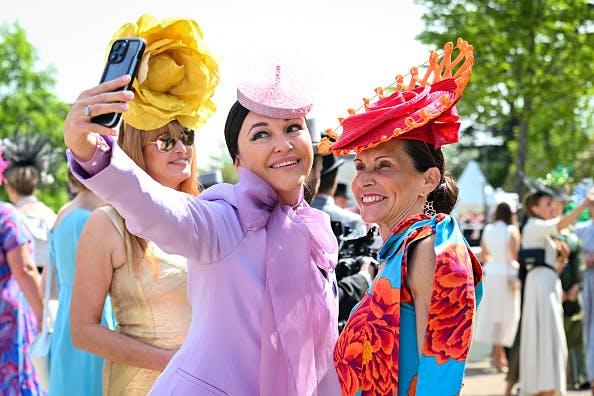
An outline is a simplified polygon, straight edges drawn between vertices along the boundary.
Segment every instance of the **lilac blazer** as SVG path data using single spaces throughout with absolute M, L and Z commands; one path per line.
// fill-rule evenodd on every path
M 262 302 L 265 285 L 265 270 L 266 232 L 265 227 L 269 213 L 265 208 L 265 198 L 271 194 L 276 195 L 269 185 L 249 171 L 241 170 L 241 183 L 254 193 L 237 197 L 234 186 L 226 184 L 215 186 L 196 198 L 160 185 L 133 163 L 119 147 L 108 141 L 112 146 L 110 164 L 98 164 L 94 163 L 80 164 L 69 154 L 71 170 L 86 186 L 115 207 L 126 220 L 126 225 L 132 233 L 154 242 L 167 252 L 184 256 L 188 259 L 188 298 L 192 308 L 192 319 L 185 341 L 154 385 L 149 395 L 259 395 L 260 342 Z M 319 395 L 340 395 L 336 371 L 331 366 L 316 389 Z M 329 304 L 338 305 L 334 277 L 331 273 L 321 290 Z

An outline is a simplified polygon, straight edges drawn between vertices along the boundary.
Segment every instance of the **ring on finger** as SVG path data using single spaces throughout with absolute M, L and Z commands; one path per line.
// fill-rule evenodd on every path
M 86 117 L 90 118 L 92 117 L 91 106 L 92 105 L 87 105 L 83 110 L 83 115 Z

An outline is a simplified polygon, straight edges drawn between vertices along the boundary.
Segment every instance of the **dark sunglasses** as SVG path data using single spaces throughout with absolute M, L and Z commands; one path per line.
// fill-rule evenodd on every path
M 184 129 L 181 133 L 181 137 L 178 139 L 172 137 L 170 133 L 166 133 L 160 136 L 153 142 L 156 146 L 158 151 L 163 152 L 168 152 L 172 150 L 175 146 L 178 140 L 182 142 L 183 145 L 188 146 L 192 146 L 194 142 L 195 138 L 195 134 L 194 130 L 188 129 Z

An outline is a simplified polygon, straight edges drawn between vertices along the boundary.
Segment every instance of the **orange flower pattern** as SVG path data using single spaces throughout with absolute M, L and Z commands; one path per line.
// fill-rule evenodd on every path
M 397 390 L 398 356 L 399 351 L 400 295 L 399 290 L 392 287 L 389 280 L 381 277 L 372 287 L 372 293 L 365 296 L 351 316 L 347 325 L 339 338 L 335 352 L 335 362 L 340 382 L 343 388 L 343 395 L 353 395 L 361 389 L 363 395 L 392 394 Z
M 473 320 L 475 309 L 475 291 L 472 277 L 468 277 L 469 270 L 472 274 L 472 264 L 466 245 L 448 245 L 438 257 L 436 264 L 433 288 L 423 352 L 424 355 L 436 357 L 438 363 L 442 364 L 451 359 L 461 361 L 466 359 L 470 345 L 473 328 Z
M 338 340 L 334 353 L 335 363 L 343 395 L 397 395 L 399 381 L 403 381 L 402 396 L 432 394 L 418 388 L 418 366 L 414 371 L 414 376 L 399 378 L 399 359 L 401 336 L 401 303 L 407 303 L 414 307 L 412 294 L 406 282 L 407 268 L 407 249 L 410 244 L 438 232 L 440 224 L 450 227 L 454 224 L 456 232 L 446 234 L 462 236 L 452 218 L 440 214 L 431 219 L 423 214 L 403 221 L 382 249 L 386 260 L 385 267 L 374 281 L 370 292 L 366 294 L 352 314 Z M 434 358 L 438 366 L 465 360 L 470 346 L 475 308 L 475 288 L 479 287 L 482 275 L 480 264 L 461 239 L 436 242 L 436 258 L 434 282 L 428 321 L 421 359 Z M 404 365 L 417 364 L 403 361 Z M 409 344 L 415 340 L 403 340 Z M 463 374 L 462 365 L 459 384 Z M 432 385 L 440 388 L 441 383 Z

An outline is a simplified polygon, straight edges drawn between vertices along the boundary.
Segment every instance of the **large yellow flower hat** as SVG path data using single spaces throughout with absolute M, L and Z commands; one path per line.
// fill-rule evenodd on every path
M 159 128 L 174 120 L 178 121 L 182 126 L 192 129 L 202 126 L 216 109 L 212 97 L 219 80 L 218 66 L 213 56 L 205 47 L 202 32 L 196 22 L 190 19 L 167 19 L 160 21 L 146 13 L 135 23 L 128 23 L 120 27 L 112 38 L 112 42 L 119 38 L 132 37 L 143 37 L 146 41 L 146 48 L 139 69 L 137 78 L 132 85 L 136 96 L 129 106 L 129 110 L 123 114 L 124 121 L 135 128 L 143 130 L 151 130 Z

